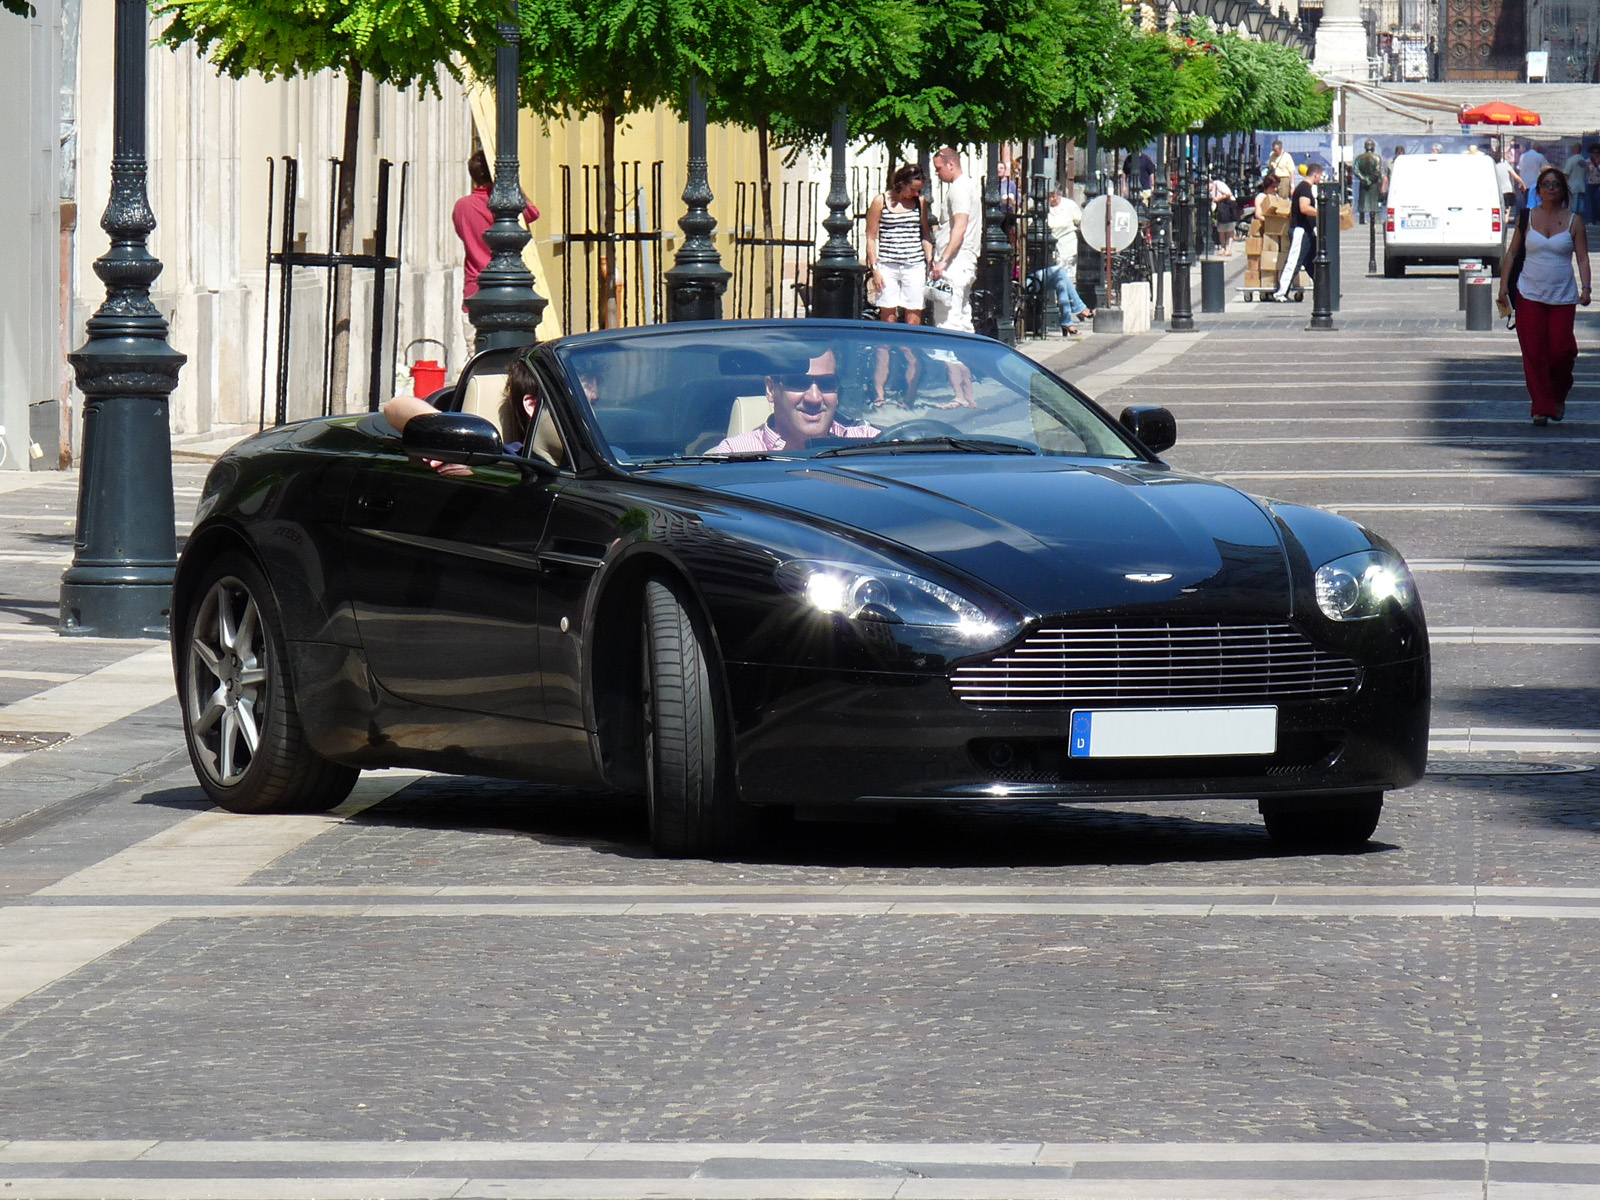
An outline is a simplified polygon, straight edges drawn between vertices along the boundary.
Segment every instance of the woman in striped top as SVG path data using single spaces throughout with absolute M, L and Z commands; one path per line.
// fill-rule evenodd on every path
M 886 321 L 921 325 L 925 300 L 926 272 L 933 246 L 928 218 L 921 198 L 926 180 L 921 168 L 906 164 L 892 174 L 887 192 L 872 200 L 867 217 L 867 260 L 880 317 Z M 888 376 L 888 352 L 882 349 L 875 375 L 874 408 L 885 403 L 884 391 Z M 907 351 L 907 405 L 914 396 L 917 374 L 916 358 Z

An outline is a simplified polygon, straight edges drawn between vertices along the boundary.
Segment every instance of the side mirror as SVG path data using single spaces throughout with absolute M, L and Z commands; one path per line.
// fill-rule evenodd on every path
M 416 416 L 405 423 L 401 438 L 404 451 L 410 458 L 468 465 L 491 465 L 501 462 L 506 453 L 496 426 L 483 417 L 464 413 L 443 412 Z
M 1153 453 L 1159 454 L 1174 445 L 1177 439 L 1175 418 L 1167 408 L 1156 406 L 1130 406 L 1123 410 L 1119 418 L 1120 424 Z

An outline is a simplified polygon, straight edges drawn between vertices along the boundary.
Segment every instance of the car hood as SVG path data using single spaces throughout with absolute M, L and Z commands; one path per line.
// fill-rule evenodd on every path
M 906 454 L 794 466 L 714 480 L 715 491 L 756 499 L 890 540 L 994 586 L 1039 614 L 1147 606 L 1173 611 L 1283 617 L 1291 611 L 1290 572 L 1277 525 L 1253 499 L 1225 485 L 1147 464 L 1094 463 L 1058 459 Z

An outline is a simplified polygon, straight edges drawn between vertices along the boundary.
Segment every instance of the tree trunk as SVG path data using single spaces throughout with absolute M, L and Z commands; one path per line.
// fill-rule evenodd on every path
M 759 182 L 764 260 L 764 316 L 771 318 L 776 315 L 775 247 L 772 243 L 774 239 L 772 216 L 771 182 L 769 167 L 770 140 L 768 114 L 763 112 L 758 119 Z
M 601 216 L 604 239 L 600 277 L 601 320 L 603 328 L 615 328 L 621 325 L 621 283 L 617 273 L 616 243 L 613 239 L 616 231 L 615 137 L 617 116 L 615 108 L 607 106 L 602 111 L 603 132 L 601 198 Z
M 358 70 L 347 71 L 347 97 L 342 158 L 338 174 L 335 226 L 335 251 L 341 255 L 353 252 L 355 189 L 364 75 Z M 334 273 L 331 325 L 331 409 L 337 413 L 346 412 L 350 349 L 352 270 L 349 266 L 338 266 Z

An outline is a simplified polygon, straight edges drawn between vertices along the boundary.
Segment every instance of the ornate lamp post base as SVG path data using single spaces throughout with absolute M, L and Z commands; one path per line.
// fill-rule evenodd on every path
M 520 33 L 514 0 L 509 11 L 512 19 L 499 23 L 501 43 L 496 50 L 496 170 L 488 207 L 496 218 L 483 237 L 493 256 L 478 277 L 478 291 L 465 302 L 475 333 L 476 351 L 533 345 L 547 301 L 535 291 L 535 279 L 522 259 L 522 250 L 531 237 L 517 222 L 527 204 L 519 183 L 518 128 L 518 92 Z
M 987 147 L 987 169 L 983 197 L 983 231 L 977 275 L 978 286 L 973 293 L 973 317 L 976 330 L 1010 345 L 1016 345 L 1016 331 L 1012 286 L 1012 248 L 1004 230 L 1004 215 L 998 183 L 999 143 L 990 142 Z
M 712 236 L 716 223 L 708 208 L 713 196 L 709 183 L 706 143 L 706 106 L 697 77 L 691 77 L 689 99 L 689 153 L 686 184 L 682 197 L 688 209 L 678 223 L 686 236 L 676 253 L 673 267 L 663 273 L 666 292 L 666 317 L 668 321 L 719 320 L 723 317 L 722 298 L 731 275 L 723 266 Z
M 808 315 L 816 318 L 860 319 L 864 306 L 864 286 L 867 269 L 858 259 L 848 235 L 853 226 L 846 177 L 847 110 L 841 105 L 836 111 L 831 132 L 831 173 L 830 190 L 826 200 L 829 214 L 822 224 L 829 234 L 812 269 L 813 290 Z
M 186 357 L 167 344 L 167 323 L 150 299 L 150 287 L 163 268 L 146 246 L 156 222 L 148 201 L 145 140 L 147 10 L 144 0 L 117 0 L 115 14 L 114 149 L 110 198 L 101 223 L 112 245 L 93 267 L 106 286 L 106 300 L 87 323 L 87 343 L 69 356 L 85 400 L 82 459 L 73 563 L 64 575 L 60 599 L 60 631 L 63 635 L 127 638 L 167 637 L 176 555 L 168 400 Z

